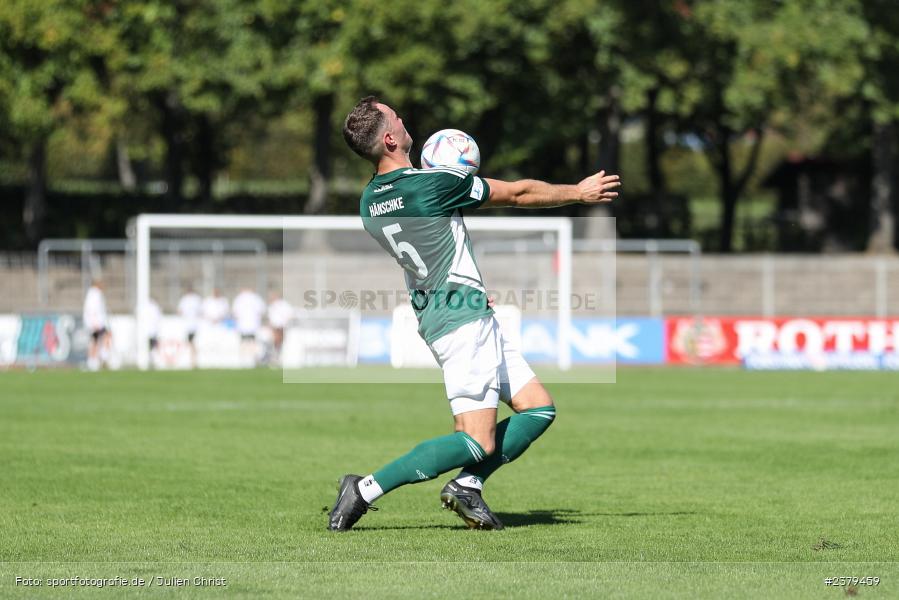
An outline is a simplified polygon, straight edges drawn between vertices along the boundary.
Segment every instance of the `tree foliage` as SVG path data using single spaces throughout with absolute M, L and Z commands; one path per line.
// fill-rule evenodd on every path
M 766 139 L 777 136 L 806 151 L 815 146 L 805 138 L 835 139 L 860 130 L 862 150 L 881 149 L 876 165 L 890 165 L 895 160 L 883 144 L 895 142 L 899 103 L 899 18 L 890 0 L 506 0 L 439 3 L 411 0 L 220 0 L 214 3 L 185 0 L 7 0 L 0 4 L 0 154 L 31 164 L 25 222 L 34 237 L 39 233 L 46 141 L 56 130 L 82 127 L 88 121 L 108 132 L 109 143 L 117 145 L 120 169 L 128 166 L 128 155 L 155 156 L 150 147 L 165 149 L 150 171 L 162 176 L 173 201 L 183 197 L 186 180 L 197 182 L 195 194 L 212 203 L 215 175 L 227 171 L 233 148 L 248 153 L 272 124 L 298 113 L 309 119 L 309 211 L 324 210 L 335 157 L 350 157 L 338 138 L 343 114 L 362 96 L 375 92 L 398 109 L 419 144 L 435 129 L 453 126 L 471 131 L 481 144 L 485 170 L 495 175 L 572 179 L 601 167 L 617 168 L 622 131 L 642 129 L 650 213 L 664 218 L 672 174 L 662 157 L 673 148 L 703 151 L 716 176 L 721 208 L 718 247 L 731 250 L 738 202 L 758 175 L 759 157 Z M 875 211 L 887 215 L 893 188 L 883 188 Z

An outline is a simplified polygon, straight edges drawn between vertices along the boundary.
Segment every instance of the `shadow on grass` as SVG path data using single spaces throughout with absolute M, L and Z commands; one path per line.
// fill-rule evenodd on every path
M 599 516 L 622 517 L 642 517 L 665 516 L 695 515 L 699 513 L 692 511 L 675 511 L 671 512 L 632 512 L 610 513 L 584 513 L 584 516 Z
M 535 525 L 556 525 L 581 523 L 581 519 L 577 518 L 583 514 L 579 511 L 570 509 L 544 509 L 539 510 L 534 510 L 523 513 L 497 513 L 497 517 L 501 520 L 506 527 L 519 527 Z
M 496 513 L 506 528 L 536 525 L 550 525 L 571 524 L 581 522 L 575 517 L 581 513 L 575 510 L 567 509 L 552 509 L 550 510 L 535 510 L 524 513 Z M 396 526 L 371 526 L 367 525 L 359 527 L 358 530 L 408 530 L 447 529 L 466 530 L 465 526 L 460 519 L 456 525 L 438 524 L 404 525 Z
M 656 512 L 631 512 L 609 513 L 586 513 L 571 509 L 550 509 L 546 510 L 535 510 L 524 513 L 496 513 L 506 527 L 519 527 L 535 525 L 560 525 L 581 523 L 584 517 L 644 517 L 667 516 L 696 515 L 696 512 L 688 511 Z
M 506 528 L 522 527 L 538 525 L 556 525 L 577 524 L 583 522 L 582 517 L 644 517 L 667 516 L 694 515 L 699 513 L 690 511 L 598 513 L 584 513 L 578 510 L 570 509 L 541 509 L 520 513 L 496 513 L 497 517 L 502 521 Z M 466 530 L 464 524 L 460 521 L 457 525 L 439 524 L 405 525 L 391 526 L 363 525 L 357 529 L 361 531 L 412 530 L 431 530 L 435 529 L 456 530 Z
M 358 527 L 353 527 L 354 531 L 376 531 L 399 530 L 419 530 L 442 529 L 450 530 L 457 529 L 465 529 L 464 524 L 460 521 L 458 525 L 434 524 L 410 525 L 388 526 L 380 526 L 362 525 Z

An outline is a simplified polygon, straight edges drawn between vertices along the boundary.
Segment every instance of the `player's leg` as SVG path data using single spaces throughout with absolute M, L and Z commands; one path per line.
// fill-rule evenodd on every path
M 101 329 L 99 357 L 101 363 L 109 367 L 110 363 L 113 345 L 112 334 L 110 330 L 106 327 Z
M 504 366 L 502 372 L 501 398 L 517 413 L 497 424 L 495 437 L 496 451 L 484 461 L 463 469 L 456 478 L 456 482 L 463 486 L 481 490 L 484 481 L 503 465 L 516 459 L 527 450 L 530 445 L 544 433 L 555 419 L 556 411 L 551 396 L 534 374 L 516 347 L 503 340 Z
M 150 369 L 155 369 L 157 364 L 161 363 L 158 351 L 158 338 L 156 334 L 152 334 L 148 341 L 149 346 L 150 364 Z
M 497 410 L 495 407 L 469 411 L 454 415 L 455 432 L 464 432 L 473 438 L 483 449 L 487 455 L 492 454 L 495 447 L 495 437 Z
M 187 337 L 188 343 L 190 350 L 190 369 L 196 368 L 197 364 L 197 351 L 195 341 L 196 331 L 189 331 Z
M 530 385 L 532 389 L 524 390 L 524 397 L 518 405 L 526 408 L 516 409 L 517 413 L 500 422 L 497 426 L 496 435 L 497 451 L 484 461 L 464 468 L 457 477 L 457 482 L 467 487 L 482 489 L 484 481 L 503 465 L 518 458 L 547 430 L 556 417 L 556 411 L 552 402 L 544 403 L 542 399 L 549 399 L 548 394 L 536 378 Z
M 442 488 L 440 496 L 443 507 L 457 513 L 465 522 L 468 527 L 474 529 L 491 529 L 496 530 L 503 529 L 503 525 L 499 518 L 492 512 L 482 497 L 479 489 L 468 488 L 458 484 L 456 480 L 451 480 Z M 464 431 L 483 440 L 489 450 L 488 454 L 492 454 L 495 447 L 496 417 L 496 409 L 489 410 L 477 410 L 454 415 L 456 431 Z
M 379 497 L 401 486 L 431 479 L 453 469 L 466 466 L 485 459 L 494 447 L 493 435 L 496 424 L 496 410 L 499 394 L 498 389 L 486 389 L 483 398 L 456 398 L 450 401 L 456 423 L 456 431 L 452 434 L 428 440 L 419 444 L 409 452 L 366 477 L 347 475 L 341 481 L 338 499 L 331 513 L 329 528 L 333 530 L 348 530 Z
M 100 338 L 99 330 L 92 330 L 90 336 L 88 351 L 87 368 L 91 371 L 95 371 L 99 369 L 99 336 Z
M 359 486 L 366 501 L 371 502 L 381 495 L 403 485 L 431 479 L 454 468 L 484 460 L 494 449 L 494 432 L 496 425 L 496 407 L 491 407 L 455 415 L 457 426 L 453 434 L 425 441 L 413 448 L 410 452 L 363 479 Z
M 329 529 L 339 531 L 348 530 L 371 508 L 371 504 L 381 496 L 403 485 L 429 480 L 445 472 L 484 460 L 495 447 L 493 436 L 496 423 L 496 409 L 499 399 L 499 390 L 495 388 L 484 389 L 482 398 L 454 398 L 451 403 L 456 423 L 456 431 L 452 434 L 428 440 L 419 444 L 408 453 L 367 476 L 347 475 L 340 480 L 338 498 L 330 514 Z M 471 527 L 494 528 L 489 520 L 480 512 L 467 515 L 453 507 Z
M 252 334 L 245 332 L 240 332 L 240 339 L 239 352 L 240 362 L 242 366 L 255 366 L 254 362 L 254 349 L 253 345 L 254 337 Z
M 476 346 L 468 351 L 467 366 L 470 372 L 476 373 L 485 367 L 489 372 L 489 377 L 474 377 L 475 381 L 489 382 L 492 401 L 497 405 L 502 393 L 503 363 L 502 339 L 496 320 L 491 318 L 482 321 L 479 327 Z M 503 523 L 490 509 L 482 497 L 480 488 L 468 487 L 454 479 L 448 482 L 441 491 L 440 497 L 443 506 L 457 513 L 465 522 L 468 527 L 480 529 L 503 529 Z M 496 411 L 492 411 L 487 419 L 487 411 L 471 410 L 467 399 L 457 399 L 452 404 L 457 431 L 467 431 L 475 435 L 481 435 L 494 449 L 499 447 L 496 439 L 497 427 L 495 423 Z M 463 468 L 464 472 L 479 463 Z M 456 377 L 465 378 L 465 374 L 460 373 Z M 489 460 L 493 453 L 485 459 Z
M 501 350 L 498 337 L 490 343 L 490 322 L 484 319 L 463 326 L 433 343 L 431 347 L 443 370 L 447 393 L 456 424 L 455 433 L 422 442 L 406 454 L 365 477 L 347 475 L 341 481 L 339 496 L 331 515 L 329 526 L 332 530 L 345 530 L 350 528 L 380 496 L 400 486 L 430 479 L 448 471 L 484 460 L 495 447 L 493 439 L 499 395 L 499 368 L 501 361 Z M 493 346 L 492 352 L 477 352 L 486 341 Z
M 445 472 L 483 460 L 488 454 L 476 439 L 462 430 L 452 434 L 428 440 L 419 444 L 406 454 L 364 478 L 354 475 L 346 475 L 341 479 L 338 499 L 330 514 L 329 529 L 341 531 L 350 529 L 380 496 L 403 485 L 429 480 Z M 494 425 L 496 408 L 492 410 Z M 479 432 L 482 428 L 479 423 L 476 427 Z
M 499 390 L 487 388 L 480 398 L 461 397 L 450 400 L 455 422 L 455 433 L 422 442 L 408 453 L 361 480 L 359 486 L 363 497 L 369 504 L 385 493 L 403 485 L 431 479 L 454 468 L 473 464 L 484 460 L 495 450 L 494 440 Z
M 281 365 L 281 357 L 285 331 L 283 327 L 273 327 L 273 347 L 274 349 L 272 359 L 272 365 Z

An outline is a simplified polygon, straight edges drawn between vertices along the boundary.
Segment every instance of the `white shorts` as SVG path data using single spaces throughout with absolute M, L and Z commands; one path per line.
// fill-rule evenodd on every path
M 448 334 L 434 341 L 429 347 L 443 371 L 445 386 L 453 415 L 481 409 L 497 408 L 499 399 L 509 404 L 513 396 L 536 375 L 522 356 L 518 347 L 503 337 L 495 318 L 491 316 L 465 324 Z

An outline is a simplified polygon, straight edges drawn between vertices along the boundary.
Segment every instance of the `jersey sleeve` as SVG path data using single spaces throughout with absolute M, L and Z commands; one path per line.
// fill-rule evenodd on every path
M 454 168 L 433 174 L 433 182 L 440 207 L 448 214 L 458 209 L 479 208 L 489 197 L 489 185 L 480 177 Z

